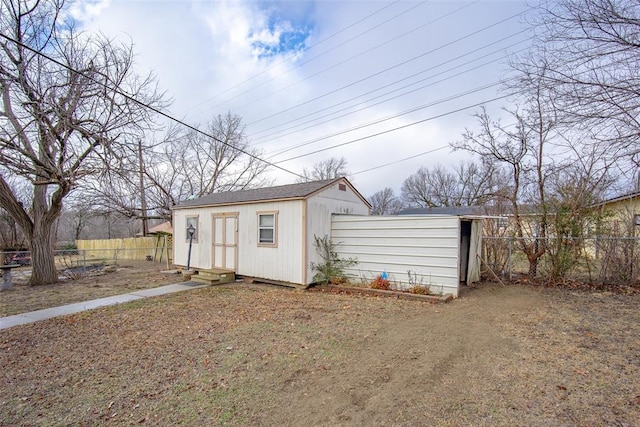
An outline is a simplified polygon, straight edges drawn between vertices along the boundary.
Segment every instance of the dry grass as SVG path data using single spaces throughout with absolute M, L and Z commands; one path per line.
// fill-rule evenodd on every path
M 27 286 L 28 275 L 31 267 L 22 267 L 14 271 L 14 289 L 0 292 L 0 317 L 6 316 L 78 302 L 126 293 L 141 289 L 156 287 L 181 282 L 181 275 L 161 273 L 165 266 L 158 263 L 139 261 L 125 261 L 116 266 L 107 266 L 106 273 L 104 269 L 83 271 L 78 269 L 72 275 L 74 280 L 67 280 L 57 284 L 35 287 Z
M 265 286 L 234 285 L 193 290 L 0 331 L 0 390 L 0 425 L 179 425 L 388 425 L 501 426 L 524 425 L 637 426 L 640 421 L 640 325 L 639 296 L 576 292 L 515 286 L 482 285 L 452 303 L 441 305 L 381 298 L 306 292 Z

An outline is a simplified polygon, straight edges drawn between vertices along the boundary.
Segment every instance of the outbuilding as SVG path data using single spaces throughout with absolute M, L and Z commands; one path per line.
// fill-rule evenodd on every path
M 467 284 L 479 279 L 482 230 L 482 218 L 470 215 L 440 214 L 411 212 L 411 215 L 370 216 L 370 205 L 346 178 L 326 180 L 231 192 L 216 193 L 181 203 L 173 208 L 174 250 L 174 265 L 197 272 L 193 279 L 212 283 L 222 275 L 228 278 L 234 274 L 267 282 L 298 286 L 310 285 L 315 272 L 311 268 L 312 263 L 322 262 L 314 246 L 315 236 L 330 238 L 341 258 L 355 258 L 358 263 L 346 271 L 352 280 L 366 283 L 380 274 L 387 276 L 396 287 L 429 286 L 432 291 L 458 296 L 461 284 Z
M 368 215 L 371 207 L 367 201 L 346 178 L 333 179 L 230 192 L 215 193 L 197 199 L 185 201 L 173 208 L 174 248 L 174 264 L 197 271 L 202 278 L 209 272 L 229 271 L 241 276 L 257 278 L 269 282 L 305 286 L 311 284 L 314 273 L 310 266 L 312 262 L 320 262 L 314 247 L 314 236 L 330 236 L 332 214 L 349 214 Z
M 332 221 L 332 240 L 337 243 L 337 251 L 340 257 L 358 259 L 357 263 L 345 272 L 355 280 L 359 279 L 366 284 L 380 275 L 384 275 L 397 288 L 427 287 L 431 292 L 459 296 L 460 285 L 469 284 L 480 279 L 482 236 L 482 217 L 445 214 L 439 215 L 415 215 L 377 216 L 335 215 Z

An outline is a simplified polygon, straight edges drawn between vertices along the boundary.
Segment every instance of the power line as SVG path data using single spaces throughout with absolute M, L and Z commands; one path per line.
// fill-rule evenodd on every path
M 314 98 L 285 109 L 257 120 L 248 124 L 251 125 L 285 113 L 294 109 L 330 95 L 334 94 L 347 88 L 375 77 L 407 64 L 459 42 L 469 38 L 498 25 L 508 21 L 525 13 L 526 12 L 520 12 L 515 14 L 454 40 L 424 52 L 420 54 L 379 71 L 368 76 Z M 320 72 L 272 92 L 254 101 L 264 99 L 291 87 L 301 82 L 317 75 L 331 68 L 331 67 Z M 245 104 L 239 108 L 243 108 L 251 104 Z M 343 61 L 340 65 L 347 61 Z
M 283 163 L 333 149 L 382 135 L 430 121 L 453 114 L 483 105 L 488 103 L 507 98 L 510 95 L 504 95 L 470 105 L 454 110 L 414 122 L 394 128 L 383 131 L 345 142 L 296 156 L 291 157 L 274 163 L 279 164 Z
M 464 5 L 453 11 L 447 13 L 418 26 L 402 34 L 387 40 L 374 46 L 355 55 L 351 54 L 347 59 L 331 65 L 311 75 L 305 77 L 296 82 L 275 91 L 263 97 L 238 107 L 239 110 L 249 105 L 258 100 L 260 100 L 282 91 L 331 70 L 354 60 L 392 42 L 430 25 L 455 13 L 469 6 L 474 3 L 470 3 Z M 369 29 L 364 33 L 377 29 L 381 25 L 391 21 L 417 7 L 425 3 L 426 1 L 415 6 L 392 18 L 387 20 L 373 28 Z M 253 122 L 247 125 L 251 125 L 267 119 L 283 112 L 280 112 Z M 306 102 L 298 105 L 303 105 L 308 102 L 324 97 L 324 95 Z M 348 43 L 346 42 L 335 47 L 339 47 Z M 360 83 L 358 81 L 352 84 Z M 279 77 L 286 73 L 282 73 Z
M 363 104 L 399 90 L 412 86 L 421 81 L 427 80 L 438 75 L 438 74 L 411 84 L 361 102 L 350 107 L 346 107 L 342 109 L 315 119 L 310 120 L 304 123 L 305 124 L 316 122 L 316 123 L 301 129 L 277 136 L 275 136 L 259 142 L 260 143 L 271 141 L 280 137 L 286 136 L 329 122 L 366 110 L 375 106 L 403 96 L 409 93 L 415 93 L 415 91 L 427 88 L 446 81 L 452 78 L 472 71 L 501 59 L 501 58 L 487 62 L 472 68 L 463 71 L 448 77 L 414 89 L 372 104 L 366 104 L 366 106 L 358 109 L 352 110 L 348 113 L 319 122 L 316 121 L 326 117 L 330 117 L 339 112 L 351 109 L 358 105 Z M 489 85 L 467 91 L 461 94 L 449 97 L 439 101 L 435 101 L 425 106 L 431 106 L 493 86 L 497 85 L 500 83 L 489 84 Z M 269 157 L 272 158 L 282 153 L 306 144 L 302 143 L 287 147 Z M 294 129 L 299 126 L 294 126 L 289 129 Z M 271 135 L 278 135 L 279 132 L 276 132 Z M 399 115 L 406 114 L 401 112 Z
M 528 30 L 524 30 L 515 33 L 476 49 L 467 52 L 454 58 L 449 59 L 438 64 L 397 80 L 335 104 L 276 125 L 257 131 L 248 137 L 252 139 L 255 138 L 260 134 L 323 112 L 374 93 L 430 71 L 449 63 L 454 62 L 488 47 L 494 45 L 523 33 Z M 476 58 L 403 86 L 389 91 L 385 93 L 362 101 L 357 104 L 344 108 L 287 128 L 276 131 L 261 137 L 256 144 L 260 144 L 272 140 L 277 135 L 332 115 L 349 109 L 361 104 L 372 101 L 381 97 L 415 85 L 459 68 L 508 49 L 524 42 L 526 40 L 521 40 L 488 53 L 483 54 L 480 58 Z M 505 58 L 505 56 L 496 59 L 466 70 L 449 77 L 454 77 Z M 424 89 L 432 84 L 415 89 Z M 282 136 L 289 135 L 296 132 L 291 132 Z M 386 99 L 388 100 L 397 98 L 397 97 Z M 523 50 L 520 50 L 513 53 L 517 53 Z M 439 82 L 445 81 L 445 78 Z
M 350 175 L 357 175 L 379 169 L 399 163 L 417 158 L 446 148 L 450 145 L 445 145 L 433 149 L 398 160 L 386 163 L 353 173 Z
M 314 139 L 301 143 L 283 150 L 275 155 L 279 155 L 289 151 L 327 139 L 371 126 L 409 114 L 421 110 L 459 98 L 474 93 L 502 84 L 500 82 L 495 82 L 476 88 L 426 104 L 389 116 L 367 123 Z M 275 156 L 271 156 L 272 159 Z
M 45 54 L 7 35 L 0 33 L 1 37 L 38 55 L 76 74 L 80 75 L 117 94 L 124 97 L 124 98 L 152 111 L 159 115 L 186 127 L 188 129 L 201 134 L 211 139 L 246 155 L 269 166 L 274 167 L 284 172 L 303 178 L 303 176 L 297 173 L 275 164 L 245 150 L 235 146 L 182 121 L 162 111 L 157 108 L 138 100 L 120 89 L 110 87 L 105 83 L 99 81 L 92 76 L 84 73 Z
M 436 148 L 407 157 L 397 160 L 382 164 L 350 174 L 351 175 L 357 175 L 365 173 L 379 169 L 406 161 L 414 159 L 449 147 L 449 144 L 447 144 Z M 505 126 L 506 127 L 514 126 L 516 122 Z

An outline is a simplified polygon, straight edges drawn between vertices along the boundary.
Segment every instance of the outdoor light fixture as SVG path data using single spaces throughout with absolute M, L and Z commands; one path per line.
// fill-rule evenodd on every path
M 193 224 L 189 224 L 186 230 L 189 237 L 189 247 L 188 252 L 187 269 L 185 270 L 189 271 L 190 269 L 190 264 L 192 245 L 193 237 L 196 230 Z

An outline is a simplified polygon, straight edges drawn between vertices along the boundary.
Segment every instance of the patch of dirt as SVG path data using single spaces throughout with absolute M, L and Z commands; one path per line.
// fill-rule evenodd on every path
M 0 292 L 0 317 L 89 300 L 131 292 L 137 290 L 151 288 L 181 282 L 183 277 L 178 274 L 163 273 L 167 266 L 159 263 L 140 261 L 126 261 L 118 265 L 91 267 L 86 270 L 77 269 L 68 273 L 78 280 L 66 280 L 56 284 L 34 287 L 27 286 L 30 267 L 22 267 L 14 270 L 14 289 Z
M 501 426 L 524 425 L 636 426 L 640 419 L 640 296 L 486 284 L 466 291 L 460 299 L 441 305 L 377 297 L 311 292 L 261 285 L 238 284 L 198 289 L 138 301 L 0 331 L 0 425 L 133 425 L 376 425 Z

